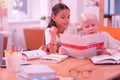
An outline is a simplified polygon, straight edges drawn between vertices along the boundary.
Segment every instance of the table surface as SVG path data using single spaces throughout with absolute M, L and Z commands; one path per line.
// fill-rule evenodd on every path
M 65 60 L 64 61 L 57 64 L 55 63 L 53 63 L 43 62 L 39 60 L 41 59 L 29 60 L 31 63 L 32 64 L 43 64 L 47 65 L 55 70 L 58 76 L 68 77 L 70 76 L 69 71 L 69 70 L 74 69 L 80 71 L 87 70 L 91 70 L 92 72 L 90 76 L 87 80 L 110 80 L 120 75 L 120 65 L 95 65 L 88 59 L 84 59 L 82 60 L 74 58 L 69 58 Z M 8 69 L 4 68 L 0 68 L 0 74 L 1 72 L 0 76 L 0 80 L 19 80 L 18 77 L 17 77 L 15 72 L 10 72 L 6 70 Z M 82 80 L 80 79 L 84 80 L 83 77 L 79 76 L 78 75 L 77 80 Z

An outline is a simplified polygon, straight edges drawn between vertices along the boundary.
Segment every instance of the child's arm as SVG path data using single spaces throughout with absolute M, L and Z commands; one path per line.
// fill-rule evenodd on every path
M 47 44 L 48 48 L 50 53 L 56 53 L 57 51 L 57 38 L 56 40 L 57 36 L 57 28 L 54 26 L 50 28 L 50 32 L 51 38 L 50 43 Z
M 46 42 L 44 47 L 43 45 L 41 49 L 45 51 L 50 54 L 51 53 L 56 53 L 57 51 L 57 40 L 56 42 L 57 31 L 56 27 L 50 27 L 52 28 L 47 28 L 45 31 L 45 42 Z

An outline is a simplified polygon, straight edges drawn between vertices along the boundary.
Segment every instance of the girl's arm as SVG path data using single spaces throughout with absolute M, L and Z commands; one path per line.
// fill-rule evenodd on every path
M 57 33 L 57 28 L 56 27 L 53 27 L 49 28 L 45 30 L 45 36 L 46 46 L 50 54 L 51 53 L 56 53 L 57 51 L 57 39 L 56 41 Z

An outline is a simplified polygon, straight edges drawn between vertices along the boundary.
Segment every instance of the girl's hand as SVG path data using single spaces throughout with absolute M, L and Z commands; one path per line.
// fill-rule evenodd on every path
M 50 53 L 57 53 L 57 45 L 53 43 L 49 43 L 47 46 L 49 50 Z
M 67 54 L 68 52 L 61 46 L 59 49 L 59 54 Z
M 49 44 L 45 46 L 40 46 L 42 47 L 38 48 L 44 51 L 48 54 L 55 53 L 57 52 L 57 46 L 54 44 L 49 43 Z
M 39 49 L 44 51 L 48 54 L 49 54 L 49 50 L 47 46 L 43 45 L 45 46 L 41 46 Z

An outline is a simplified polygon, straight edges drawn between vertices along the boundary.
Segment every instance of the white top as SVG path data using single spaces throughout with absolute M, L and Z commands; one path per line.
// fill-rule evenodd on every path
M 103 32 L 100 33 L 103 34 L 104 38 L 104 47 L 110 49 L 120 50 L 120 41 L 114 38 L 108 33 L 103 31 Z M 79 34 L 79 35 L 84 36 L 85 35 L 83 31 L 82 30 Z
M 68 27 L 64 32 L 64 34 L 77 34 L 77 30 L 76 32 L 77 28 L 78 27 L 75 27 L 75 24 L 71 23 L 70 23 Z M 49 42 L 50 44 L 51 38 L 50 28 L 46 28 L 45 31 L 45 40 L 46 46 Z M 58 41 L 56 41 L 57 43 L 61 41 L 60 40 L 58 36 L 56 34 L 57 38 L 56 40 Z
M 45 31 L 45 41 L 46 45 L 51 42 L 51 37 L 50 28 L 46 28 Z M 56 40 L 58 40 L 55 42 L 59 42 L 59 38 L 56 34 L 57 38 Z
M 109 34 L 106 32 L 102 32 L 102 34 L 104 34 L 105 45 L 103 46 L 106 48 L 118 50 L 120 50 L 120 41 L 114 38 Z

